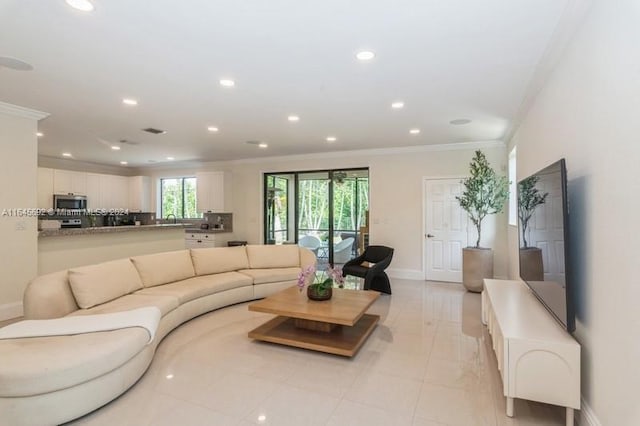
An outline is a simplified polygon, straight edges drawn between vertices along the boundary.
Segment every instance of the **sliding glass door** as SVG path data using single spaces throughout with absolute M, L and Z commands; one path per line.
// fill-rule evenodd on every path
M 361 233 L 369 206 L 369 182 L 368 169 L 345 169 L 339 170 L 305 171 L 282 173 L 268 173 L 264 175 L 265 189 L 265 240 L 265 244 L 298 244 L 311 250 L 317 255 L 319 269 L 324 269 L 328 265 L 341 265 L 358 254 L 363 242 Z
M 290 196 L 290 188 L 293 188 L 293 175 L 265 175 L 265 182 L 265 244 L 281 244 L 288 241 L 292 238 L 292 229 L 294 228 L 290 222 L 290 216 L 292 220 L 294 215 L 290 215 L 291 208 L 289 208 Z

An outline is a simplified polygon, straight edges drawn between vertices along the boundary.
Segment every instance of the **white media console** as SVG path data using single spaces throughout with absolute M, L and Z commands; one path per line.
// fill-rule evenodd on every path
M 533 294 L 523 281 L 514 281 L 485 279 L 482 295 L 482 323 L 488 326 L 502 379 L 507 408 L 507 416 L 514 417 L 514 398 L 519 398 L 562 406 L 566 408 L 566 426 L 574 426 L 574 409 L 580 409 L 580 345 L 568 332 L 561 327 Z

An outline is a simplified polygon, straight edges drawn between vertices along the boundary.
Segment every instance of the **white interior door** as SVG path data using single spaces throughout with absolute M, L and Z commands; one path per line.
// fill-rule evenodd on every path
M 541 248 L 544 270 L 544 280 L 555 282 L 564 287 L 565 283 L 564 258 L 564 236 L 562 202 L 562 190 L 559 177 L 552 175 L 542 175 L 536 186 L 541 194 L 548 193 L 546 202 L 535 210 L 530 223 L 528 241 L 530 246 Z
M 461 193 L 462 187 L 459 179 L 431 179 L 425 181 L 425 216 L 424 221 L 425 237 L 425 279 L 429 280 L 458 282 L 462 282 L 462 248 L 467 247 L 467 214 L 460 206 L 455 197 Z

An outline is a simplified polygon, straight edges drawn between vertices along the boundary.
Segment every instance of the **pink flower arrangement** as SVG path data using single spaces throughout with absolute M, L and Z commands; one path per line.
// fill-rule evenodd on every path
M 313 265 L 309 265 L 300 272 L 298 276 L 297 285 L 298 287 L 301 292 L 304 288 L 306 284 L 307 280 L 307 278 L 313 274 L 315 274 L 316 269 Z
M 316 278 L 315 274 L 316 270 L 314 266 L 312 264 L 301 271 L 298 276 L 297 285 L 301 291 L 305 288 L 309 276 L 314 275 L 313 279 L 309 285 L 313 285 L 317 286 L 323 290 L 325 290 L 333 286 L 334 281 L 341 289 L 344 285 L 345 279 L 342 272 L 342 269 L 338 267 L 334 268 L 327 268 L 327 278 L 321 282 L 315 282 Z
M 338 267 L 332 268 L 330 267 L 327 269 L 327 273 L 330 279 L 331 279 L 336 283 L 338 284 L 341 289 L 344 286 L 345 278 L 344 278 L 342 269 Z

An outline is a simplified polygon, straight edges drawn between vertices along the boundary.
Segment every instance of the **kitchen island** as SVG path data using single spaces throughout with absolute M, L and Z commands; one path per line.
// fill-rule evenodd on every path
M 177 223 L 175 224 L 162 224 L 144 225 L 109 226 L 80 228 L 72 228 L 50 229 L 40 230 L 37 237 L 41 238 L 63 236 L 87 235 L 100 234 L 107 234 L 125 232 L 131 232 L 150 231 L 179 229 L 182 231 L 192 226 L 192 224 Z
M 147 254 L 176 250 L 181 250 L 185 248 L 185 228 L 193 227 L 192 224 L 167 224 L 132 226 L 115 226 L 84 228 L 50 229 L 39 231 L 38 236 L 38 275 L 80 266 L 94 264 L 106 261 Z

